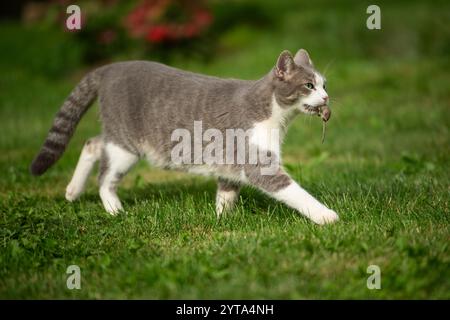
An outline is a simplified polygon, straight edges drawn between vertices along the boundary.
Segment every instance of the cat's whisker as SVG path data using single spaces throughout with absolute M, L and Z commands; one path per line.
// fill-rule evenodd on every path
M 328 78 L 330 75 L 328 73 L 329 68 L 334 64 L 335 59 L 334 58 L 330 60 L 325 67 L 323 72 L 324 76 Z
M 334 99 L 330 99 L 329 105 L 330 104 L 333 108 L 336 107 L 340 107 L 343 103 L 341 101 Z

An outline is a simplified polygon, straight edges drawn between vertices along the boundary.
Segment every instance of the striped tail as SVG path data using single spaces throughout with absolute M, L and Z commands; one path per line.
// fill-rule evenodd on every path
M 54 119 L 53 124 L 41 149 L 30 166 L 30 170 L 33 175 L 41 175 L 57 161 L 63 154 L 75 130 L 77 125 L 94 100 L 97 96 L 99 81 L 98 73 L 94 71 L 84 77 L 67 98 Z

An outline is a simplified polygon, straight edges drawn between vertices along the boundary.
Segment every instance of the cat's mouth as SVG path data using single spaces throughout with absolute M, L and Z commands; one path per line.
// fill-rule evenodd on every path
M 324 104 L 324 105 L 317 106 L 313 106 L 308 104 L 304 104 L 305 110 L 310 114 L 317 115 L 321 117 L 323 121 L 327 122 L 329 119 L 331 115 L 331 111 L 328 105 Z

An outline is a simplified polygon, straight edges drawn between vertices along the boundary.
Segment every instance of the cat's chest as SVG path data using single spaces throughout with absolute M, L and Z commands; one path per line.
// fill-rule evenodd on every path
M 292 112 L 288 110 L 285 110 L 279 106 L 273 97 L 272 106 L 272 112 L 269 118 L 254 124 L 252 128 L 252 132 L 250 138 L 250 143 L 257 146 L 259 149 L 273 152 L 277 155 L 279 155 L 281 150 L 281 145 L 286 132 L 286 125 L 292 116 Z
M 279 155 L 281 149 L 281 145 L 284 134 L 284 130 L 272 119 L 269 119 L 264 121 L 256 123 L 253 126 L 250 138 L 250 143 L 258 147 L 258 149 L 263 150 L 274 152 L 275 154 Z

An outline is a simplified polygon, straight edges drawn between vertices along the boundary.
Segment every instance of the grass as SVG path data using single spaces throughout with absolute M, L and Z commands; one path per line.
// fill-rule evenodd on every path
M 358 299 L 405 298 L 450 299 L 449 244 L 449 144 L 450 66 L 446 52 L 449 42 L 448 29 L 433 29 L 433 35 L 423 34 L 424 24 L 437 25 L 448 17 L 449 4 L 442 2 L 443 9 L 435 12 L 429 3 L 411 2 L 406 13 L 400 4 L 381 3 L 384 30 L 371 32 L 365 29 L 365 4 L 331 7 L 322 1 L 316 5 L 308 4 L 305 10 L 286 8 L 279 26 L 266 32 L 246 28 L 242 35 L 236 28 L 224 36 L 222 46 L 229 49 L 207 65 L 197 60 L 174 59 L 174 65 L 196 71 L 223 76 L 257 78 L 269 70 L 281 50 L 307 47 L 320 71 L 332 60 L 327 75 L 333 111 L 325 143 L 321 145 L 321 124 L 318 118 L 299 117 L 291 127 L 283 150 L 287 171 L 307 189 L 341 215 L 339 224 L 321 227 L 314 225 L 288 208 L 251 189 L 244 189 L 237 207 L 228 217 L 217 221 L 214 214 L 215 183 L 211 179 L 152 169 L 142 162 L 126 177 L 119 192 L 128 214 L 110 217 L 102 210 L 94 176 L 81 200 L 72 204 L 64 201 L 64 189 L 71 176 L 84 140 L 100 131 L 94 108 L 85 116 L 63 159 L 40 179 L 29 176 L 28 165 L 42 142 L 57 109 L 83 71 L 71 77 L 55 78 L 38 72 L 46 55 L 34 57 L 42 60 L 30 70 L 25 64 L 3 63 L 0 78 L 0 151 L 0 298 L 191 298 Z M 73 263 L 81 267 L 82 290 L 67 290 L 66 285 L 66 268 Z M 366 285 L 368 265 L 378 265 L 381 270 L 381 290 L 369 290 Z M 28 31 L 15 28 L 15 34 Z

